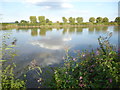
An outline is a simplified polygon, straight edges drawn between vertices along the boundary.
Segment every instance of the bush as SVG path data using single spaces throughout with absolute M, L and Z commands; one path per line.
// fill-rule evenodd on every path
M 120 88 L 120 84 L 119 86 L 120 80 L 120 74 L 119 76 L 120 71 L 119 70 L 120 66 L 120 62 L 118 59 L 118 51 L 117 53 L 115 47 L 111 45 L 108 41 L 111 36 L 111 34 L 110 32 L 108 39 L 107 37 L 103 38 L 104 37 L 99 37 L 98 40 L 100 47 L 95 50 L 93 50 L 90 52 L 86 51 L 79 53 L 78 54 L 76 58 L 71 57 L 69 54 L 66 54 L 65 62 L 63 67 L 56 68 L 54 72 L 54 82 L 50 82 L 53 83 L 50 87 L 59 88 Z M 69 49 L 67 52 L 68 53 Z
M 26 88 L 25 85 L 26 85 L 24 80 L 22 80 L 15 78 L 14 69 L 16 66 L 14 62 L 12 61 L 15 56 L 16 56 L 16 55 L 13 49 L 14 49 L 15 45 L 10 45 L 6 44 L 6 41 L 9 40 L 10 36 L 10 33 L 4 33 L 2 37 L 3 38 L 2 41 L 2 46 L 1 51 L 2 49 L 2 55 L 3 57 L 2 58 L 3 60 L 0 60 L 0 67 L 2 67 L 2 69 L 0 69 L 1 84 L 0 90 L 2 89 L 3 90 L 9 90 L 13 89 L 22 90 L 20 89 L 24 90 Z M 9 57 L 9 60 L 5 60 L 4 61 L 6 53 Z M 6 67 L 5 64 L 7 62 L 8 61 L 9 63 Z M 15 43 L 16 38 L 14 41 Z M 11 61 L 9 62 L 9 61 L 10 59 Z

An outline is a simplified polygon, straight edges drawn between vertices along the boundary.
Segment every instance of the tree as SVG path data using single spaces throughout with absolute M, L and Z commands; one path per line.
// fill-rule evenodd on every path
M 30 19 L 31 23 L 36 23 L 37 21 L 37 20 L 36 16 L 30 16 Z
M 116 17 L 115 19 L 115 23 L 116 21 L 117 23 L 120 22 L 120 17 Z
M 106 17 L 104 17 L 102 22 L 105 23 L 109 22 L 109 19 Z
M 21 19 L 20 23 L 28 23 L 28 21 L 22 20 Z
M 70 25 L 71 24 L 75 24 L 75 18 L 70 17 L 69 20 Z
M 38 16 L 39 23 L 42 23 L 40 24 L 45 25 L 46 22 L 45 17 L 46 16 Z
M 102 17 L 97 17 L 96 22 L 97 23 L 102 23 L 103 20 Z
M 120 25 L 120 17 L 116 17 L 115 20 L 116 23 Z
M 47 23 L 51 20 L 48 19 L 46 19 L 46 23 Z
M 76 20 L 78 24 L 79 22 L 79 24 L 83 22 L 83 18 L 81 17 L 77 17 Z
M 59 24 L 60 22 L 59 21 L 55 22 Z
M 15 21 L 15 23 L 20 23 L 17 21 Z
M 52 21 L 49 21 L 48 24 L 51 25 L 52 25 Z
M 62 17 L 64 23 L 66 24 L 67 23 L 67 19 L 64 17 Z
M 95 22 L 95 18 L 94 17 L 90 17 L 92 18 L 89 18 L 89 22 L 94 23 Z

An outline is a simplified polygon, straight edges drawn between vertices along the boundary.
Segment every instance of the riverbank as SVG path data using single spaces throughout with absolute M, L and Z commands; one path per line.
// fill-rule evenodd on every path
M 24 25 L 22 26 L 15 24 L 11 25 L 1 25 L 0 28 L 3 29 L 9 28 L 13 29 L 13 28 L 17 29 L 22 28 L 51 28 L 64 27 L 98 27 L 101 26 L 99 27 L 110 26 L 120 26 L 120 25 L 37 25 L 39 26 L 33 25 Z

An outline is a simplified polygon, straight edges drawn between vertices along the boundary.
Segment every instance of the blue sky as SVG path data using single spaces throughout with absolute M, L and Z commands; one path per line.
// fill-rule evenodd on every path
M 108 17 L 112 22 L 118 15 L 118 1 L 120 0 L 100 0 L 102 1 L 94 0 L 1 0 L 0 3 L 0 13 L 3 22 L 13 22 L 17 20 L 19 21 L 22 20 L 28 20 L 29 22 L 29 16 L 46 16 L 44 17 L 48 18 L 54 22 L 58 20 L 58 21 L 62 21 L 61 17 L 65 16 L 65 17 L 69 18 L 70 17 L 83 17 L 85 22 L 87 22 L 88 21 L 90 17 L 95 17 L 95 18 L 100 16 L 101 17 Z

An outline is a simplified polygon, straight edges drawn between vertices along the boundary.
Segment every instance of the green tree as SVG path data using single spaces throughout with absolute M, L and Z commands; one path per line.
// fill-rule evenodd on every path
M 22 20 L 21 19 L 20 23 L 28 23 L 28 21 Z
M 102 23 L 103 20 L 102 17 L 97 17 L 96 22 L 97 23 Z
M 94 23 L 95 22 L 95 18 L 94 17 L 90 17 L 92 18 L 89 18 L 89 22 Z
M 115 22 L 120 23 L 120 17 L 116 17 L 115 20 Z
M 20 23 L 17 21 L 15 21 L 15 23 Z
M 59 24 L 60 22 L 59 21 L 55 22 Z
M 64 23 L 66 24 L 67 23 L 67 19 L 64 17 L 62 17 Z
M 36 16 L 30 16 L 30 19 L 31 23 L 37 23 L 37 19 Z
M 39 23 L 42 25 L 45 25 L 46 22 L 45 17 L 46 16 L 38 16 Z
M 105 23 L 109 22 L 109 19 L 106 17 L 104 17 L 102 22 Z
M 48 24 L 51 25 L 52 25 L 52 21 L 49 21 Z
M 83 18 L 81 17 L 77 17 L 76 20 L 78 24 L 79 22 L 79 24 L 83 22 Z
M 70 17 L 69 20 L 70 25 L 71 24 L 75 24 L 75 18 Z
M 115 20 L 115 21 L 119 26 L 120 24 L 120 17 L 116 17 Z
M 51 20 L 48 19 L 46 19 L 46 23 L 47 23 Z

